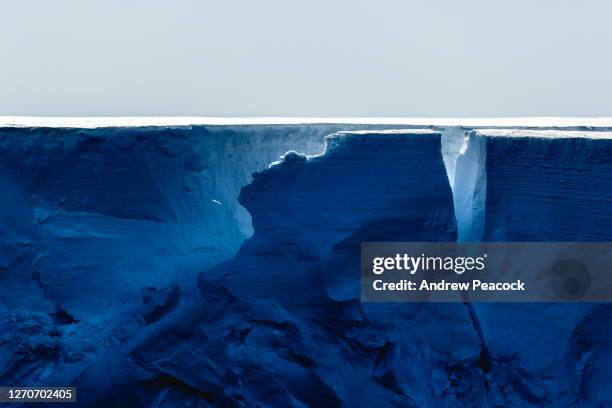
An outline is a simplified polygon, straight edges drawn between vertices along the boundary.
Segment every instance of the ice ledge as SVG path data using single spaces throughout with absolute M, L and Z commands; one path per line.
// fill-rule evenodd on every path
M 181 126 L 202 125 L 285 125 L 308 124 L 348 124 L 381 125 L 447 126 L 482 127 L 612 127 L 612 118 L 598 117 L 518 117 L 496 118 L 381 118 L 355 117 L 237 117 L 233 118 L 229 117 L 49 117 L 27 116 L 0 116 L 0 127 L 59 127 L 82 128 L 113 127 Z

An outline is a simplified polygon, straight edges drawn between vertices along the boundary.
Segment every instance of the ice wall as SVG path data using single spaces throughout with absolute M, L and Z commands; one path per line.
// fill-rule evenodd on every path
M 287 150 L 294 149 L 310 154 L 320 153 L 323 147 L 323 137 L 336 129 L 323 125 L 306 127 L 295 126 L 183 127 L 71 129 L 55 128 L 6 128 L 0 129 L 0 294 L 0 323 L 4 338 L 0 343 L 0 378 L 3 384 L 43 378 L 68 362 L 86 360 L 100 350 L 119 344 L 142 324 L 154 320 L 160 312 L 192 293 L 198 271 L 231 257 L 252 230 L 250 216 L 236 201 L 241 187 L 249 182 L 253 172 L 263 169 Z
M 362 241 L 455 241 L 456 232 L 451 191 L 442 157 L 439 133 L 428 131 L 395 131 L 387 132 L 341 132 L 328 137 L 326 154 L 310 158 L 290 152 L 268 169 L 255 175 L 252 183 L 242 189 L 240 201 L 253 216 L 254 233 L 232 260 L 202 272 L 198 284 L 202 300 L 187 311 L 168 315 L 150 335 L 125 351 L 141 367 L 147 367 L 149 375 L 166 385 L 170 376 L 175 383 L 188 384 L 213 404 L 223 405 L 223 400 L 239 401 L 245 406 L 422 406 L 431 405 L 435 400 L 450 401 L 457 396 L 476 401 L 484 396 L 482 384 L 470 377 L 461 380 L 461 386 L 451 398 L 431 393 L 439 388 L 438 376 L 447 370 L 471 374 L 480 354 L 479 341 L 467 310 L 463 305 L 363 304 L 359 301 L 359 254 Z M 145 404 L 141 384 L 133 378 L 116 381 L 111 387 L 125 391 L 118 396 L 105 393 L 95 403 L 106 405 Z M 193 392 L 175 392 L 158 397 L 165 404 L 198 400 Z M 93 386 L 98 370 L 91 370 L 81 377 L 80 387 Z M 453 349 L 447 348 L 449 337 L 457 343 Z M 159 346 L 173 338 L 172 348 Z
M 610 175 L 610 159 L 612 155 L 612 132 L 500 130 L 493 130 L 475 130 L 470 133 L 468 149 L 459 159 L 457 184 L 470 183 L 460 186 L 466 191 L 472 188 L 474 201 L 480 204 L 471 206 L 474 210 L 474 219 L 481 217 L 484 226 L 482 238 L 487 241 L 604 241 L 610 238 L 612 219 L 609 215 L 612 207 L 612 183 Z M 474 186 L 472 182 L 476 177 L 483 180 Z M 484 206 L 487 210 L 475 212 Z
M 466 149 L 458 159 L 455 183 L 455 198 L 464 240 L 505 241 L 594 242 L 612 240 L 612 133 L 604 132 L 495 129 L 470 131 Z M 612 404 L 612 397 L 605 383 L 610 371 L 605 365 L 612 354 L 609 338 L 612 309 L 606 304 L 475 304 L 471 306 L 489 356 L 487 380 L 489 402 L 497 405 L 606 406 Z
M 387 127 L 379 125 L 336 124 L 284 125 L 227 125 L 71 128 L 57 127 L 1 127 L 0 132 L 0 326 L 5 339 L 0 344 L 0 380 L 19 384 L 52 377 L 67 365 L 78 364 L 122 343 L 143 326 L 150 323 L 195 293 L 194 284 L 198 272 L 233 256 L 244 240 L 252 234 L 251 215 L 237 202 L 240 189 L 251 181 L 252 173 L 262 170 L 290 149 L 312 155 L 321 153 L 324 148 L 323 137 L 342 129 Z
M 82 406 L 174 406 L 178 404 L 302 406 L 463 406 L 608 405 L 609 309 L 604 305 L 362 305 L 358 300 L 358 243 L 365 240 L 454 240 L 458 231 L 460 240 L 610 240 L 609 136 L 576 127 L 563 131 L 499 129 L 471 131 L 474 126 L 429 124 L 429 131 L 375 131 L 404 125 L 335 124 L 297 125 L 177 126 L 122 128 L 1 128 L 0 140 L 0 381 L 15 384 L 78 384 Z M 307 159 L 303 154 L 319 155 L 327 134 L 332 134 L 326 154 Z M 366 128 L 361 132 L 335 132 Z
M 359 297 L 359 278 L 347 271 L 358 271 L 360 244 L 365 241 L 456 241 L 456 230 L 450 188 L 441 154 L 440 136 L 438 132 L 409 130 L 404 131 L 384 131 L 340 132 L 327 137 L 327 148 L 323 155 L 310 158 L 294 153 L 287 153 L 281 162 L 275 164 L 264 172 L 255 174 L 253 182 L 243 188 L 239 200 L 253 216 L 255 236 L 246 242 L 232 262 L 251 266 L 252 272 L 240 271 L 229 273 L 226 282 L 228 288 L 242 298 L 253 297 L 281 296 L 290 282 L 322 279 L 321 283 L 329 296 L 338 301 L 353 300 Z M 289 273 L 282 267 L 277 270 L 267 265 L 256 267 L 260 259 L 266 264 L 275 254 L 281 258 L 296 250 L 309 264 L 314 258 L 326 268 L 321 276 L 304 269 L 302 278 L 297 271 Z M 257 285 L 261 280 L 260 271 L 266 271 L 266 277 L 279 285 Z M 201 275 L 206 279 L 213 279 L 218 268 Z M 233 279 L 239 280 L 239 287 L 233 288 Z M 248 261 L 236 261 L 241 257 L 248 257 Z M 262 259 L 260 253 L 270 254 Z M 428 175 L 426 183 L 423 179 L 424 174 Z

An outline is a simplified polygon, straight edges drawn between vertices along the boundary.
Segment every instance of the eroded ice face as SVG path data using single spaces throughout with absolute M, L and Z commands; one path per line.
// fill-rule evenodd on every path
M 572 124 L 574 133 L 559 137 L 507 130 L 471 132 L 471 127 L 444 126 L 445 119 L 425 123 L 432 129 L 417 132 L 396 127 L 417 128 L 420 120 L 374 125 L 370 119 L 354 124 L 203 126 L 77 128 L 4 128 L 0 130 L 0 188 L 3 194 L 0 223 L 1 300 L 2 328 L 10 340 L 0 345 L 5 364 L 0 377 L 23 382 L 78 377 L 82 383 L 99 383 L 97 373 L 128 366 L 116 384 L 123 387 L 118 398 L 158 398 L 154 391 L 139 383 L 142 373 L 152 379 L 202 380 L 196 388 L 224 399 L 233 393 L 261 404 L 269 401 L 251 395 L 247 385 L 227 382 L 228 375 L 249 367 L 270 378 L 282 401 L 307 398 L 295 389 L 282 388 L 283 380 L 300 378 L 319 402 L 365 402 L 346 379 L 346 372 L 380 401 L 389 399 L 401 403 L 408 394 L 423 406 L 453 391 L 450 379 L 463 372 L 470 402 L 485 398 L 485 369 L 516 380 L 504 394 L 518 405 L 527 396 L 542 403 L 558 399 L 563 381 L 575 388 L 581 357 L 603 343 L 606 331 L 591 329 L 607 319 L 605 311 L 594 313 L 590 306 L 564 307 L 443 306 L 399 307 L 392 311 L 363 307 L 352 299 L 359 274 L 350 274 L 355 244 L 374 235 L 379 241 L 427 230 L 431 240 L 451 239 L 456 221 L 460 239 L 515 240 L 609 240 L 609 151 L 606 137 L 582 137 L 578 122 Z M 570 349 L 567 365 L 555 364 L 551 354 Z M 255 243 L 264 251 L 250 251 L 247 264 L 238 249 Z M 325 135 L 350 130 L 331 138 L 335 150 L 323 152 Z M 601 392 L 595 377 L 585 378 L 590 393 Z M 174 388 L 167 398 L 182 400 L 193 398 Z M 228 259 L 236 268 L 230 276 L 220 263 Z M 90 395 L 93 402 L 104 398 L 110 388 Z M 329 253 L 340 254 L 341 263 L 325 262 Z M 289 150 L 296 150 L 271 168 L 267 166 Z M 325 367 L 315 363 L 325 356 L 334 356 Z M 335 349 L 339 337 L 347 339 L 346 348 Z M 527 348 L 535 335 L 542 347 Z M 236 326 L 247 336 L 230 336 Z M 241 190 L 244 194 L 246 209 L 237 201 Z M 272 257 L 283 260 L 272 268 L 268 263 Z M 404 381 L 408 378 L 432 378 L 424 382 Z M 494 362 L 513 360 L 505 369 Z M 199 274 L 201 298 L 194 283 Z M 508 329 L 497 324 L 501 314 Z M 296 270 L 310 281 L 297 280 Z M 216 374 L 207 374 L 213 360 Z

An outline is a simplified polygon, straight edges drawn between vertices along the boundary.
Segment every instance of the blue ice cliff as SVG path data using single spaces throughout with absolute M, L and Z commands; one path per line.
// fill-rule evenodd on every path
M 513 129 L 438 125 L 424 126 L 338 123 L 301 125 L 169 126 L 98 128 L 4 127 L 0 131 L 0 385 L 77 385 L 80 406 L 377 406 L 608 406 L 612 401 L 608 388 L 612 311 L 604 304 L 364 304 L 359 301 L 359 249 L 362 241 L 611 241 L 612 221 L 611 137 L 606 128 L 587 129 L 576 126 L 554 130 L 525 126 Z
M 502 130 L 484 129 L 469 132 L 464 152 L 458 157 L 455 184 L 455 204 L 463 223 L 463 239 L 472 241 L 515 242 L 608 242 L 612 240 L 612 134 L 603 132 L 548 130 Z M 612 404 L 607 378 L 610 374 L 612 308 L 607 304 L 477 304 L 471 305 L 478 320 L 484 343 L 490 355 L 488 380 L 490 400 L 501 404 L 523 405 L 527 401 L 535 405 L 588 406 L 607 406 Z

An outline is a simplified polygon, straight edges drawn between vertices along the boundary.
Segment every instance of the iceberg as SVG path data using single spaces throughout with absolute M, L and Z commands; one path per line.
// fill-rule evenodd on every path
M 5 118 L 0 131 L 0 382 L 4 385 L 77 385 L 79 406 L 358 406 L 508 406 L 563 405 L 606 406 L 612 399 L 607 387 L 611 309 L 604 304 L 367 304 L 359 301 L 359 250 L 364 241 L 610 241 L 612 214 L 610 120 L 602 119 L 269 119 L 99 119 Z

